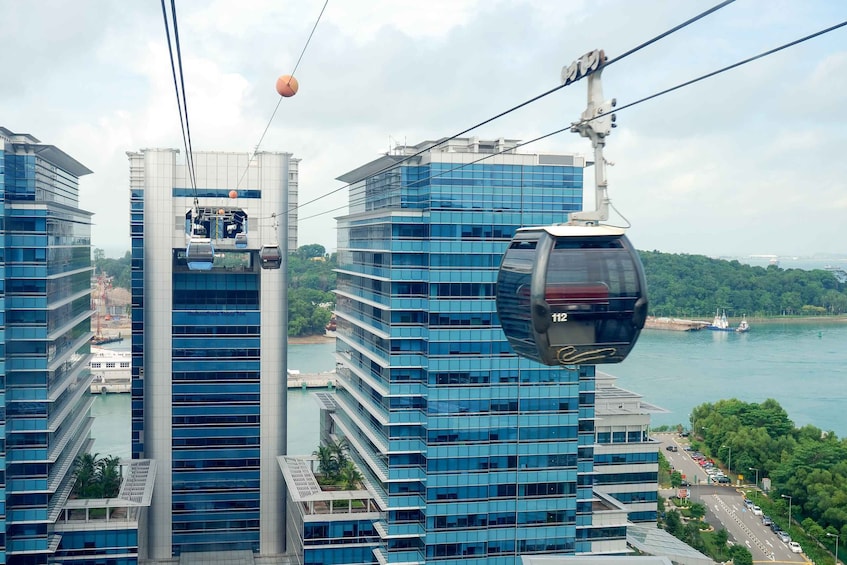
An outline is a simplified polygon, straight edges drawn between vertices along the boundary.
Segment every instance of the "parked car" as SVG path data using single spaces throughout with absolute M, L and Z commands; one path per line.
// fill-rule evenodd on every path
M 755 505 L 753 505 L 751 510 L 753 514 L 757 516 L 761 516 L 763 515 L 763 511 L 762 510 L 759 506 Z
M 787 544 L 792 541 L 788 533 L 784 531 L 780 530 L 777 534 L 778 538 L 783 542 Z
M 787 545 L 792 552 L 797 553 L 802 553 L 802 548 L 798 542 L 794 541 L 789 541 Z
M 690 482 L 686 480 L 682 480 L 680 484 L 680 486 L 685 487 L 690 487 L 691 485 L 691 483 Z
M 719 475 L 714 478 L 717 483 L 722 484 L 728 484 L 732 481 L 727 476 L 723 475 Z
M 744 501 L 744 503 L 747 508 L 750 508 L 755 505 L 754 504 L 752 500 L 747 498 L 745 498 Z
M 767 515 L 763 515 L 762 518 L 762 522 L 764 526 L 769 526 L 773 523 L 771 518 Z

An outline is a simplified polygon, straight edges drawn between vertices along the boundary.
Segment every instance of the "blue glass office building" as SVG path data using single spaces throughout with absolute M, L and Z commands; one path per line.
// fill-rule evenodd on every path
M 340 363 L 333 432 L 349 441 L 352 453 L 383 512 L 377 527 L 382 542 L 375 555 L 380 563 L 516 564 L 522 555 L 541 553 L 579 554 L 591 552 L 595 539 L 624 536 L 620 528 L 592 528 L 592 493 L 594 401 L 593 367 L 551 368 L 514 356 L 500 329 L 494 302 L 497 269 L 505 248 L 517 227 L 564 222 L 568 212 L 581 209 L 584 159 L 573 155 L 518 153 L 515 140 L 467 138 L 400 148 L 338 178 L 350 184 L 349 215 L 339 218 L 337 304 L 337 356 Z
M 655 523 L 657 519 L 658 479 L 659 464 L 658 443 L 649 437 L 651 414 L 667 411 L 644 400 L 640 394 L 629 391 L 617 386 L 615 377 L 598 370 L 595 376 L 595 490 L 612 497 L 626 507 L 629 521 Z
M 92 172 L 57 147 L 43 144 L 30 134 L 18 134 L 0 126 L 0 189 L 2 196 L 0 235 L 0 386 L 0 525 L 0 563 L 46 564 L 62 540 L 53 528 L 73 485 L 72 465 L 75 457 L 89 447 L 90 374 L 87 365 L 90 336 L 90 283 L 91 279 L 90 234 L 91 214 L 79 208 L 79 177 Z
M 177 151 L 148 149 L 128 154 L 130 163 L 132 267 L 132 457 L 156 460 L 156 479 L 145 540 L 138 540 L 148 559 L 164 561 L 191 553 L 237 551 L 276 556 L 284 551 L 284 487 L 276 457 L 285 454 L 286 423 L 285 334 L 285 289 L 282 283 L 282 269 L 263 269 L 260 260 L 266 246 L 286 249 L 286 224 L 280 218 L 296 204 L 297 160 L 286 153 L 194 153 L 195 189 Z M 214 262 L 210 270 L 191 270 L 186 263 L 186 246 L 197 213 L 215 247 Z

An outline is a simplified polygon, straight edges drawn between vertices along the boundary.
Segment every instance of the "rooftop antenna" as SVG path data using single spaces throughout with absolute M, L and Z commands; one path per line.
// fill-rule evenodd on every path
M 587 107 L 583 112 L 580 121 L 572 124 L 571 131 L 591 140 L 594 150 L 595 182 L 595 210 L 586 210 L 570 213 L 568 219 L 569 225 L 598 225 L 609 218 L 608 182 L 606 176 L 606 165 L 613 165 L 603 157 L 605 139 L 616 125 L 616 116 L 611 113 L 617 102 L 615 98 L 604 102 L 602 90 L 601 76 L 607 59 L 603 50 L 593 50 L 562 69 L 562 84 L 566 85 L 584 77 L 588 79 L 587 98 Z

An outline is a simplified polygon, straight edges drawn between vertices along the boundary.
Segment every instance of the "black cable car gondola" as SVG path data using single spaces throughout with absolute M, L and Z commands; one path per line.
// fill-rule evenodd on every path
M 626 237 L 623 228 L 601 225 L 608 217 L 609 206 L 603 149 L 615 121 L 611 111 L 616 102 L 602 100 L 601 75 L 606 58 L 602 51 L 592 51 L 562 71 L 562 82 L 567 84 L 586 75 L 588 79 L 588 107 L 570 130 L 591 139 L 594 150 L 596 210 L 570 213 L 566 224 L 519 229 L 504 255 L 499 272 L 496 296 L 498 314 L 503 331 L 517 355 L 550 365 L 621 363 L 633 347 L 645 323 L 647 312 L 646 281 L 639 256 Z
M 280 269 L 282 260 L 281 251 L 279 245 L 263 245 L 259 253 L 261 265 L 261 268 L 266 269 Z
M 633 347 L 645 322 L 647 310 L 646 284 L 640 259 L 621 229 L 607 226 L 583 226 L 561 225 L 519 229 L 502 259 L 497 286 L 497 310 L 504 333 L 517 354 L 549 365 L 617 363 L 622 361 Z

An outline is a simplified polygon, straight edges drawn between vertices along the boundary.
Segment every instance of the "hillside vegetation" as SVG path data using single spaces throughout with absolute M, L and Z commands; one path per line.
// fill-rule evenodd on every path
M 696 255 L 662 253 L 657 251 L 640 251 L 646 274 L 651 315 L 675 317 L 712 317 L 717 308 L 724 309 L 731 316 L 768 317 L 786 315 L 837 315 L 847 313 L 847 288 L 836 279 L 833 273 L 823 270 L 782 269 L 776 266 L 758 267 Z
M 788 512 L 788 498 L 792 503 L 792 521 L 802 525 L 804 531 L 810 538 L 826 544 L 830 551 L 834 550 L 832 535 L 847 537 L 847 440 L 838 438 L 834 432 L 827 432 L 810 425 L 797 429 L 784 410 L 773 398 L 760 403 L 749 403 L 732 398 L 712 403 L 701 404 L 691 412 L 691 425 L 695 435 L 701 438 L 709 453 L 726 463 L 731 458 L 733 471 L 755 480 L 772 479 L 770 498 L 776 516 L 785 517 Z M 780 520 L 787 529 L 788 522 Z
M 833 273 L 823 270 L 782 269 L 775 266 L 764 268 L 697 255 L 672 254 L 655 251 L 640 251 L 646 274 L 651 315 L 675 317 L 711 317 L 717 308 L 725 309 L 730 316 L 769 317 L 787 315 L 803 316 L 820 315 L 839 315 L 847 313 L 847 285 L 838 282 Z M 289 336 L 305 336 L 323 333 L 335 302 L 334 296 L 336 259 L 334 254 L 328 254 L 322 245 L 307 243 L 289 255 Z M 94 249 L 94 262 L 97 272 L 113 277 L 113 287 L 129 288 L 131 257 L 129 251 L 120 259 L 106 258 L 101 249 Z

